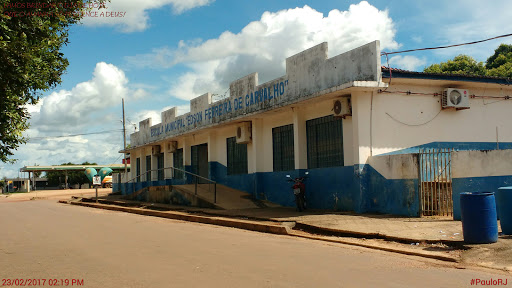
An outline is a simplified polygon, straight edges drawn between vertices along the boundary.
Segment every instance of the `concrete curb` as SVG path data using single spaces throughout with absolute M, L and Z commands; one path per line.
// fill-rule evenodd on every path
M 376 245 L 372 245 L 336 239 L 332 239 L 324 238 L 320 236 L 312 236 L 299 234 L 291 232 L 289 235 L 309 239 L 323 241 L 342 244 L 357 246 L 372 249 L 396 253 L 413 256 L 417 256 L 427 258 L 444 261 L 457 263 L 461 260 L 456 257 L 454 257 L 432 254 L 422 252 L 385 247 Z
M 416 256 L 450 262 L 459 262 L 458 258 L 415 251 L 373 245 L 338 239 L 330 239 L 322 236 L 308 235 L 303 234 L 290 230 L 286 227 L 278 225 L 273 225 L 269 223 L 260 223 L 248 220 L 236 219 L 212 216 L 204 216 L 192 215 L 186 212 L 170 211 L 158 211 L 132 207 L 128 207 L 109 204 L 101 204 L 77 201 L 60 200 L 59 203 L 116 211 L 142 215 L 158 217 L 206 224 L 229 227 L 259 232 L 281 235 L 285 235 L 321 241 L 349 245 L 407 255 Z
M 81 202 L 69 202 L 61 199 L 60 203 L 96 208 L 108 210 L 125 212 L 135 214 L 158 217 L 199 223 L 230 227 L 247 230 L 282 235 L 289 235 L 286 227 L 278 225 L 265 224 L 238 219 L 237 220 L 219 217 L 207 217 L 195 215 L 191 215 L 187 213 L 172 211 L 158 211 L 138 208 L 130 207 L 117 206 L 105 204 L 101 204 Z
M 178 210 L 174 209 L 171 211 L 178 211 L 189 214 L 200 213 L 204 215 L 216 217 L 242 219 L 246 219 L 250 221 L 263 221 L 279 223 L 286 222 L 292 222 L 296 223 L 294 229 L 298 229 L 310 233 L 314 233 L 326 236 L 333 236 L 357 238 L 380 239 L 402 243 L 408 244 L 421 242 L 430 244 L 441 243 L 452 246 L 462 247 L 465 243 L 463 241 L 443 239 L 428 240 L 424 239 L 414 238 L 397 237 L 379 233 L 369 233 L 347 230 L 333 229 L 309 224 L 296 220 L 284 221 L 279 219 L 273 218 L 257 217 L 238 214 L 230 215 L 228 216 L 224 214 L 212 211 L 190 210 L 186 208 L 182 208 Z M 126 206 L 124 201 L 99 199 L 100 203 L 111 205 L 117 205 L 125 207 L 129 207 L 131 206 Z M 169 208 L 166 206 L 155 204 L 151 204 L 155 207 Z M 88 202 L 95 200 L 91 198 L 83 198 Z
M 323 227 L 313 225 L 300 222 L 296 222 L 295 228 L 310 232 L 322 234 L 329 234 L 334 236 L 349 237 L 363 238 L 374 239 L 380 239 L 403 243 L 417 243 L 422 242 L 431 244 L 436 243 L 441 243 L 453 246 L 461 246 L 465 244 L 463 241 L 453 240 L 438 240 L 440 239 L 432 240 L 425 239 L 407 238 L 402 237 L 390 236 L 385 234 L 377 233 L 367 233 L 355 231 L 334 229 Z

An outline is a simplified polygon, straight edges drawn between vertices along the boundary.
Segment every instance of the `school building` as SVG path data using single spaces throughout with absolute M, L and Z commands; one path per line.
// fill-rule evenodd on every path
M 286 75 L 260 85 L 257 72 L 230 83 L 229 96 L 213 103 L 211 94 L 207 93 L 191 100 L 189 113 L 177 116 L 175 107 L 162 112 L 161 123 L 153 124 L 151 118 L 141 121 L 137 132 L 130 135 L 131 147 L 121 153 L 128 153 L 133 168 L 124 181 L 138 184 L 125 186 L 122 193 L 130 194 L 149 186 L 185 184 L 191 180 L 184 174 L 165 168 L 173 167 L 201 176 L 232 188 L 248 192 L 258 199 L 264 199 L 286 206 L 294 206 L 294 196 L 285 175 L 296 177 L 309 171 L 306 189 L 308 207 L 365 213 L 385 213 L 410 216 L 433 215 L 459 215 L 458 196 L 459 192 L 490 190 L 512 185 L 512 131 L 509 125 L 512 121 L 511 87 L 508 79 L 459 75 L 437 75 L 382 67 L 379 40 L 330 58 L 327 43 L 320 44 L 286 59 Z

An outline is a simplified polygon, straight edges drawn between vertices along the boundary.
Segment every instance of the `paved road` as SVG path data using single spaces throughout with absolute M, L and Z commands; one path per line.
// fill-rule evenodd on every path
M 56 279 L 74 279 L 83 280 L 83 287 L 470 287 L 471 279 L 506 279 L 512 287 L 512 277 L 481 270 L 457 269 L 442 262 L 316 241 L 171 220 L 59 204 L 49 200 L 0 203 L 0 282 L 7 278 Z M 44 287 L 49 287 L 48 281 Z
M 0 194 L 0 203 L 7 202 L 28 201 L 32 199 L 52 199 L 56 200 L 61 199 L 68 199 L 72 196 L 95 197 L 95 189 L 68 189 L 66 190 L 46 190 L 32 191 L 28 193 Z M 103 196 L 107 195 L 112 192 L 112 188 L 98 188 L 98 196 Z

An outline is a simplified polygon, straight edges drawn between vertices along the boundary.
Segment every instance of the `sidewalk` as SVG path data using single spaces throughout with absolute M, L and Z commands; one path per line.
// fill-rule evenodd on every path
M 75 200 L 69 203 L 73 204 L 111 210 L 217 225 L 225 226 L 276 234 L 285 234 L 318 240 L 354 245 L 370 248 L 455 262 L 481 266 L 504 271 L 512 273 L 512 237 L 501 235 L 497 243 L 481 245 L 466 245 L 463 241 L 461 222 L 441 217 L 411 218 L 382 215 L 359 214 L 336 212 L 325 210 L 308 210 L 302 213 L 296 212 L 294 208 L 283 207 L 222 210 L 149 203 L 125 200 L 118 196 L 107 196 L 100 199 L 100 204 L 92 203 L 92 199 Z

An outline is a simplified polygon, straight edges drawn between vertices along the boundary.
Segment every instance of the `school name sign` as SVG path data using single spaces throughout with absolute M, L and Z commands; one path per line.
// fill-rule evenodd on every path
M 191 112 L 184 115 L 171 122 L 155 126 L 150 129 L 150 137 L 153 138 L 168 134 L 174 134 L 175 131 L 185 130 L 189 127 L 196 128 L 196 127 L 217 122 L 216 120 L 227 120 L 249 111 L 254 110 L 260 110 L 256 108 L 272 106 L 279 98 L 284 96 L 288 85 L 288 80 L 284 80 L 269 86 L 265 87 L 242 96 L 226 99 L 213 104 L 201 111 Z

